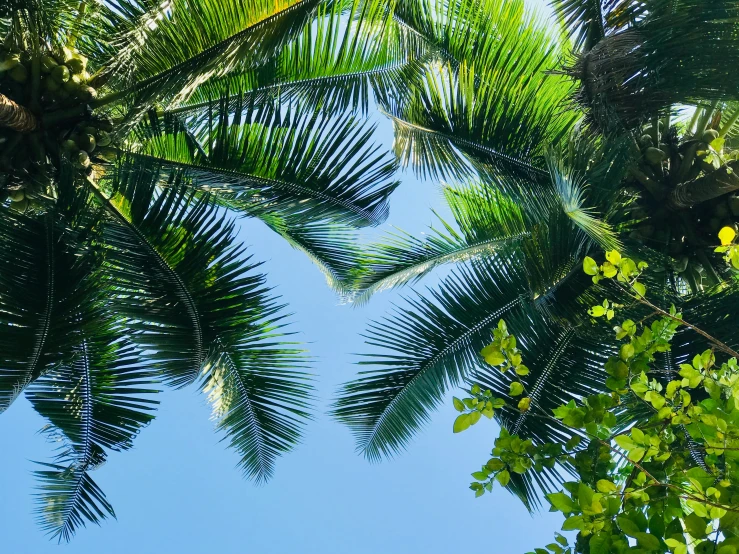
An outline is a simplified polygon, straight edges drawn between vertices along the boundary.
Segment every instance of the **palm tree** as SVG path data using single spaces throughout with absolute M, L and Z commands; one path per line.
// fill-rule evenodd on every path
M 403 451 L 451 387 L 475 381 L 508 400 L 511 379 L 521 379 L 532 401 L 529 410 L 504 409 L 497 418 L 507 429 L 541 443 L 569 438 L 566 429 L 536 417 L 570 400 L 617 387 L 601 369 L 615 347 L 606 333 L 585 315 L 586 308 L 605 297 L 626 303 L 620 292 L 593 284 L 581 269 L 586 254 L 602 260 L 604 249 L 617 248 L 649 263 L 654 271 L 649 288 L 730 343 L 738 342 L 731 316 L 739 301 L 734 273 L 714 251 L 717 230 L 739 218 L 739 199 L 726 194 L 739 189 L 733 143 L 739 107 L 733 76 L 719 82 L 726 56 L 733 55 L 739 24 L 736 2 L 699 3 L 657 0 L 608 2 L 573 0 L 554 1 L 558 21 L 567 32 L 553 33 L 520 2 L 461 0 L 451 5 L 430 0 L 402 1 L 395 13 L 441 52 L 423 87 L 385 108 L 395 124 L 397 157 L 420 175 L 440 180 L 454 222 L 442 220 L 423 239 L 398 231 L 368 250 L 357 283 L 359 304 L 381 290 L 413 283 L 443 264 L 455 264 L 452 273 L 426 294 L 415 294 L 390 317 L 371 325 L 367 343 L 379 349 L 360 363 L 369 368 L 342 388 L 333 413 L 353 429 L 360 449 L 371 461 Z M 492 328 L 503 317 L 519 340 L 530 374 L 513 378 L 487 367 L 478 352 L 492 340 Z M 532 509 L 538 504 L 537 489 L 548 489 L 562 477 L 560 468 L 527 479 L 515 475 L 510 488 Z M 668 378 L 691 350 L 684 342 L 661 363 Z
M 349 284 L 356 255 L 353 228 L 380 223 L 386 216 L 397 162 L 372 142 L 372 126 L 361 118 L 374 96 L 400 97 L 426 55 L 423 45 L 393 20 L 382 2 L 154 0 L 25 0 L 0 7 L 0 32 L 4 38 L 0 55 L 0 310 L 3 332 L 0 336 L 0 412 L 23 393 L 48 424 L 44 430 L 60 447 L 52 463 L 41 464 L 38 510 L 42 526 L 54 537 L 67 540 L 86 522 L 97 523 L 115 512 L 90 474 L 113 451 L 127 450 L 138 432 L 153 419 L 160 386 L 184 387 L 195 384 L 207 394 L 219 429 L 238 453 L 243 474 L 260 482 L 272 474 L 276 458 L 298 442 L 311 405 L 311 386 L 305 353 L 289 336 L 282 307 L 235 236 L 234 214 L 257 218 L 311 258 L 339 291 Z

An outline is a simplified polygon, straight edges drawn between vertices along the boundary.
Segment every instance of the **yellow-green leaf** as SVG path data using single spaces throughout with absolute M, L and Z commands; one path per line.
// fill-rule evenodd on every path
M 732 227 L 726 226 L 719 231 L 718 236 L 720 240 L 722 245 L 725 246 L 730 245 L 733 241 L 736 235 L 735 231 Z

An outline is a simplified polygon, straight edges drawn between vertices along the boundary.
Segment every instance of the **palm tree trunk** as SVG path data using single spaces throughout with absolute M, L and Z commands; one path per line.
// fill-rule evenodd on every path
M 30 132 L 34 130 L 38 127 L 38 121 L 31 111 L 15 102 L 2 94 L 0 94 L 0 126 L 8 127 L 16 131 L 24 133 Z
M 729 192 L 739 190 L 739 177 L 736 172 L 739 171 L 739 161 L 733 161 L 711 173 L 689 181 L 681 183 L 672 191 L 668 198 L 669 205 L 676 209 L 688 208 L 694 205 L 716 198 Z

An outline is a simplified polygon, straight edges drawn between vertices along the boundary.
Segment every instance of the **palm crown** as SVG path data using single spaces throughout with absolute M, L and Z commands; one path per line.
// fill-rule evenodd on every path
M 89 474 L 113 451 L 129 449 L 135 436 L 153 417 L 161 384 L 178 387 L 196 384 L 208 395 L 218 427 L 238 454 L 244 474 L 259 481 L 270 477 L 276 457 L 296 445 L 310 410 L 311 388 L 305 355 L 286 330 L 283 306 L 270 292 L 257 265 L 234 239 L 236 226 L 229 214 L 256 217 L 310 257 L 339 291 L 347 288 L 354 266 L 353 228 L 380 223 L 387 215 L 387 197 L 394 188 L 395 160 L 372 143 L 372 126 L 360 118 L 375 89 L 389 96 L 417 70 L 423 51 L 379 3 L 172 0 L 93 2 L 37 0 L 2 5 L 0 30 L 4 39 L 0 63 L 0 178 L 1 210 L 0 299 L 3 325 L 0 371 L 0 410 L 4 410 L 23 392 L 48 423 L 44 431 L 61 444 L 57 457 L 37 471 L 41 490 L 38 507 L 41 523 L 53 536 L 66 540 L 86 521 L 98 522 L 114 510 Z

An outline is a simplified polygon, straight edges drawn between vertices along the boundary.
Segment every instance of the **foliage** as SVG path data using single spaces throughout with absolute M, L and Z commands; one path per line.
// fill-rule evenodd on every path
M 164 387 L 196 386 L 208 397 L 216 427 L 236 454 L 244 475 L 261 483 L 272 475 L 278 457 L 299 444 L 313 402 L 308 358 L 288 327 L 285 305 L 272 294 L 259 265 L 237 238 L 236 217 L 257 218 L 316 263 L 334 288 L 349 297 L 359 255 L 355 229 L 384 222 L 398 162 L 373 140 L 374 125 L 362 118 L 371 102 L 400 97 L 421 74 L 430 49 L 393 18 L 392 5 L 380 1 L 138 0 L 105 1 L 29 0 L 0 7 L 0 257 L 0 412 L 24 393 L 46 422 L 45 433 L 60 448 L 52 461 L 39 467 L 38 515 L 42 528 L 58 540 L 69 540 L 80 527 L 116 514 L 91 474 L 112 452 L 125 451 L 156 414 L 156 394 Z
M 679 375 L 661 376 L 656 366 L 656 355 L 670 351 L 677 329 L 684 326 L 705 336 L 705 332 L 684 321 L 673 305 L 668 312 L 655 306 L 645 297 L 646 291 L 638 279 L 646 265 L 609 250 L 602 265 L 587 257 L 582 268 L 596 280 L 614 280 L 635 302 L 655 310 L 638 323 L 628 319 L 613 328 L 621 348 L 604 365 L 612 392 L 596 394 L 560 406 L 548 413 L 537 409 L 536 417 L 559 420 L 568 428 L 569 438 L 543 444 L 502 429 L 488 461 L 472 475 L 475 480 L 470 486 L 477 497 L 493 490 L 495 482 L 508 487 L 512 474 L 524 474 L 558 466 L 569 469 L 576 479 L 563 483 L 563 489 L 546 495 L 553 511 L 563 512 L 563 531 L 578 531 L 574 545 L 558 533 L 556 541 L 534 552 L 606 554 L 628 552 L 657 553 L 732 553 L 739 545 L 739 484 L 736 479 L 739 468 L 739 373 L 738 354 L 719 340 L 709 336 L 712 347 L 696 354 L 689 362 L 680 364 Z M 454 422 L 454 432 L 462 431 L 495 409 L 528 411 L 529 405 L 522 400 L 515 409 L 474 384 L 467 399 L 454 399 L 455 408 L 463 413 Z M 499 320 L 494 342 L 479 353 L 487 362 L 503 371 L 522 362 L 513 336 L 507 334 L 505 321 Z M 591 307 L 591 316 L 602 317 L 603 312 L 601 304 Z M 623 419 L 626 410 L 643 414 L 639 418 Z M 523 395 L 526 389 L 520 383 L 515 392 Z

